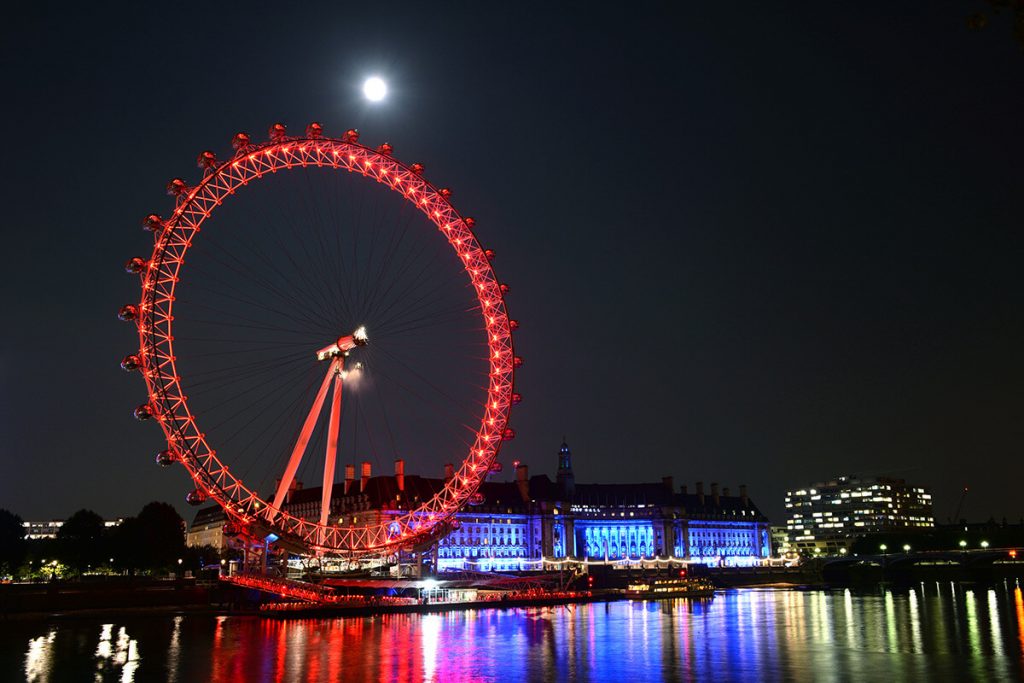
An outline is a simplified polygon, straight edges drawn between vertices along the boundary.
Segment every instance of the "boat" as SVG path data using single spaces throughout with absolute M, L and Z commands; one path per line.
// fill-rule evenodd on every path
M 682 597 L 697 598 L 712 597 L 715 589 L 713 583 L 705 577 L 675 577 L 673 578 L 653 578 L 628 584 L 624 593 L 627 598 L 634 599 L 661 599 Z

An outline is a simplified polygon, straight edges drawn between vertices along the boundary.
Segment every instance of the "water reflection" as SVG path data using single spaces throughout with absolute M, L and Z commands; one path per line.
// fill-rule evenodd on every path
M 473 611 L 426 615 L 385 615 L 366 619 L 278 620 L 243 617 L 156 617 L 110 622 L 63 621 L 56 624 L 0 623 L 0 679 L 46 683 L 67 680 L 124 681 L 210 681 L 214 683 L 261 681 L 296 683 L 349 680 L 398 681 L 610 680 L 633 679 L 677 681 L 700 679 L 731 680 L 781 679 L 846 680 L 854 678 L 1017 680 L 1024 677 L 1024 599 L 1019 586 L 962 587 L 945 584 L 922 584 L 909 588 L 868 591 L 743 590 L 720 593 L 711 601 L 626 602 L 551 608 Z
M 914 653 L 922 653 L 921 626 L 921 618 L 919 605 L 918 594 L 916 590 L 910 590 L 908 598 L 908 602 L 910 611 L 909 618 L 909 623 L 911 631 L 911 651 Z
M 49 678 L 49 660 L 52 655 L 52 646 L 56 636 L 56 629 L 51 629 L 46 636 L 41 636 L 29 640 L 28 650 L 25 656 L 25 670 L 26 680 L 30 682 L 45 681 Z
M 136 640 L 130 638 L 125 627 L 118 628 L 116 642 L 112 636 L 115 624 L 102 624 L 100 631 L 99 641 L 95 651 L 96 667 L 95 679 L 98 683 L 107 680 L 109 675 L 116 675 L 119 680 L 125 682 L 133 681 L 135 672 L 139 665 L 138 645 Z

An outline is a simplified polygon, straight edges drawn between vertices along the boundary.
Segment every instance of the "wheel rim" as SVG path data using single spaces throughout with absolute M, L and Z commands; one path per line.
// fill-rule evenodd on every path
M 233 158 L 221 163 L 209 163 L 202 181 L 195 188 L 174 185 L 178 203 L 171 217 L 158 228 L 153 254 L 142 274 L 143 294 L 138 313 L 141 367 L 149 392 L 151 409 L 177 459 L 186 467 L 198 490 L 222 506 L 230 518 L 245 525 L 271 529 L 280 536 L 311 551 L 353 555 L 390 552 L 428 537 L 475 494 L 496 458 L 506 433 L 512 399 L 515 359 L 503 289 L 468 220 L 459 214 L 445 195 L 421 177 L 417 168 L 395 161 L 388 152 L 376 151 L 349 140 L 326 138 L 278 138 L 259 146 L 241 146 Z M 432 499 L 377 524 L 355 527 L 317 524 L 276 508 L 237 479 L 201 430 L 201 419 L 191 411 L 177 372 L 173 331 L 175 292 L 187 253 L 202 225 L 237 189 L 276 171 L 312 167 L 330 168 L 362 176 L 396 192 L 432 222 L 456 252 L 479 302 L 489 351 L 487 399 L 470 450 L 454 474 Z

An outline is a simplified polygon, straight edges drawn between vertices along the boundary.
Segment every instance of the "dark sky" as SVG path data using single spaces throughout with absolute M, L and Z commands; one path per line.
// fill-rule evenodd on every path
M 476 217 L 481 241 L 498 252 L 498 273 L 513 286 L 509 309 L 521 323 L 516 350 L 527 360 L 516 381 L 525 401 L 512 414 L 518 437 L 501 456 L 553 475 L 562 435 L 572 444 L 578 481 L 697 480 L 749 485 L 752 497 L 776 521 L 782 521 L 784 491 L 841 474 L 898 476 L 933 488 L 938 519 L 952 516 L 964 485 L 971 487 L 965 512 L 972 518 L 1021 517 L 1023 360 L 1024 56 L 1003 16 L 977 34 L 966 29 L 966 16 L 985 7 L 966 1 L 799 7 L 711 2 L 668 11 L 636 3 L 601 10 L 595 2 L 567 7 L 364 3 L 214 7 L 163 3 L 39 6 L 7 16 L 3 29 L 3 333 L 0 337 L 1 505 L 29 518 L 63 517 L 84 505 L 108 516 L 133 514 L 149 499 L 171 500 L 185 512 L 186 476 L 152 464 L 161 441 L 156 427 L 131 420 L 131 409 L 145 398 L 141 379 L 116 367 L 136 342 L 114 312 L 137 297 L 137 283 L 120 268 L 127 257 L 147 254 L 151 239 L 138 228 L 141 216 L 172 209 L 163 185 L 174 175 L 197 180 L 196 153 L 210 147 L 225 156 L 238 129 L 263 140 L 268 124 L 281 120 L 295 132 L 317 119 L 333 134 L 357 126 L 368 144 L 391 141 L 400 160 L 424 162 L 429 180 L 454 189 L 459 210 Z M 393 94 L 382 106 L 365 105 L 357 86 L 371 72 L 387 77 Z

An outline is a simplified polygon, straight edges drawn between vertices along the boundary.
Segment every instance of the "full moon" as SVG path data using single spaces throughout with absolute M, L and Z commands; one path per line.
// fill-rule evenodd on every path
M 363 93 L 368 100 L 376 102 L 383 100 L 387 93 L 387 85 L 380 77 L 370 77 L 363 83 Z

